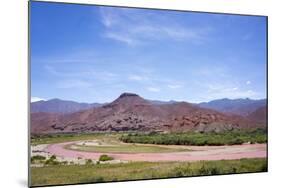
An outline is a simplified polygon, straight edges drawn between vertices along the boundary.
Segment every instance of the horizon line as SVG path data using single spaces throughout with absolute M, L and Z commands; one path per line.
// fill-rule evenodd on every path
M 135 94 L 142 98 L 146 100 L 154 101 L 167 102 L 172 102 L 170 101 L 179 102 L 185 102 L 198 104 L 201 103 L 208 103 L 212 101 L 221 100 L 225 99 L 228 100 L 237 100 L 241 99 L 248 100 L 246 99 L 253 100 L 266 100 L 267 98 L 268 97 L 262 98 L 252 98 L 248 97 L 232 98 L 225 97 L 221 98 L 217 98 L 206 101 L 196 101 L 180 100 L 176 100 L 172 99 L 168 100 L 163 100 L 155 99 L 145 98 L 137 94 Z M 74 100 L 70 99 L 54 98 L 47 99 L 43 98 L 30 96 L 30 103 L 33 103 L 41 101 L 45 101 L 45 102 L 53 100 L 58 100 L 72 102 L 80 103 L 95 104 L 93 103 L 101 104 L 110 103 L 119 98 L 123 93 L 127 93 L 128 92 L 124 92 L 119 95 L 119 96 L 114 99 L 110 101 L 102 102 L 94 101 L 96 102 L 89 102 Z M 41 100 L 38 100 L 32 101 L 32 98 L 37 98 Z

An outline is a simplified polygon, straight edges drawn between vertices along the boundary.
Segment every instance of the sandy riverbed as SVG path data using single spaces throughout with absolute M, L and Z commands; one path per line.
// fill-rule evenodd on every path
M 160 161 L 189 161 L 212 160 L 226 160 L 246 158 L 262 158 L 267 157 L 267 153 L 266 144 L 242 144 L 244 145 L 222 146 L 180 146 L 192 150 L 186 152 L 152 153 L 105 153 L 108 155 L 114 157 L 115 160 L 122 161 L 149 161 L 153 162 Z M 76 144 L 76 142 L 66 142 L 64 143 L 60 143 L 52 144 L 48 145 L 43 148 L 43 152 L 50 154 L 55 155 L 61 158 L 72 159 L 89 159 L 96 160 L 104 153 L 94 152 L 77 151 L 66 149 L 65 146 L 71 144 Z

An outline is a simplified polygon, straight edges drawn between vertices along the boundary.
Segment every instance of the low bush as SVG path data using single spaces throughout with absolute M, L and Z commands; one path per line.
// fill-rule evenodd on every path
M 37 155 L 34 156 L 30 159 L 37 160 L 45 160 L 47 158 L 45 156 Z
M 53 154 L 50 158 L 50 160 L 56 160 L 56 156 L 54 155 Z
M 68 161 L 62 161 L 61 164 L 63 165 L 67 165 L 68 163 Z
M 60 163 L 60 162 L 55 159 L 57 159 L 55 155 L 53 155 L 48 159 L 46 160 L 44 164 L 47 165 L 55 165 L 64 164 L 64 162 Z
M 85 164 L 88 165 L 94 164 L 93 163 L 93 161 L 91 159 L 87 159 Z
M 61 163 L 58 161 L 49 159 L 47 160 L 46 160 L 44 164 L 47 165 L 58 165 Z
M 31 159 L 31 163 L 40 162 L 44 161 L 46 158 L 46 157 L 39 155 L 34 155 L 36 156 L 32 156 Z
M 107 155 L 103 154 L 105 155 L 101 155 L 99 158 L 99 161 L 106 161 L 113 160 L 113 157 L 111 157 Z

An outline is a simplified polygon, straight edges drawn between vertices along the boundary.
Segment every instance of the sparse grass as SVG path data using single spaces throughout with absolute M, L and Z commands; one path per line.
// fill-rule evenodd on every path
M 45 159 L 41 156 L 34 156 L 33 161 L 40 161 L 45 164 L 43 167 L 31 167 L 31 172 L 32 186 L 52 185 L 101 182 L 161 178 L 206 175 L 252 172 L 262 172 L 267 171 L 267 163 L 266 159 L 250 159 L 232 160 L 210 161 L 188 162 L 135 162 L 115 164 L 104 164 L 99 161 L 95 164 L 90 160 L 87 160 L 85 165 L 76 165 L 72 163 L 62 162 L 57 161 L 56 156 L 52 156 L 48 159 Z M 88 149 L 103 152 L 154 152 L 167 152 L 171 149 L 177 149 L 172 151 L 177 151 L 182 146 L 168 148 L 173 146 L 165 146 L 130 144 L 119 143 L 122 141 L 157 144 L 200 145 L 216 145 L 233 144 L 246 142 L 257 143 L 262 143 L 267 142 L 267 137 L 266 132 L 259 130 L 252 132 L 242 132 L 210 133 L 205 134 L 197 133 L 180 133 L 158 134 L 145 134 L 127 133 L 122 135 L 117 133 L 115 134 L 88 134 L 66 135 L 44 136 L 33 138 L 31 142 L 33 145 L 42 144 L 47 144 L 72 141 L 91 140 L 96 140 L 102 143 L 110 143 L 112 146 L 100 145 L 103 147 L 97 146 L 78 145 L 84 149 Z M 133 140 L 123 140 L 128 138 Z M 113 149 L 112 145 L 116 146 Z
M 66 161 L 58 161 L 55 155 L 53 155 L 49 158 L 44 157 L 46 156 L 34 155 L 36 156 L 31 157 L 31 163 L 33 164 L 37 164 L 52 165 L 66 165 L 69 163 Z
M 240 160 L 232 160 L 210 161 L 188 162 L 137 162 L 118 164 L 81 165 L 54 166 L 34 167 L 31 168 L 31 177 L 33 186 L 61 184 L 90 183 L 97 182 L 118 181 L 127 180 L 148 179 L 161 178 L 176 177 L 191 176 L 210 175 L 253 172 L 263 172 L 267 171 L 267 163 L 266 159 L 242 159 Z
M 125 134 L 119 138 L 120 140 L 127 143 L 133 143 L 154 144 L 177 145 L 195 145 L 199 146 L 208 145 L 217 145 L 215 146 L 224 145 L 233 145 L 240 144 L 248 142 L 253 144 L 254 143 L 267 143 L 267 135 L 266 130 L 258 129 L 251 131 L 232 131 L 220 133 L 211 132 L 209 133 L 173 133 L 161 134 L 157 133 L 153 134 L 145 134 L 141 133 L 129 134 Z
M 104 145 L 96 146 L 91 146 L 75 145 L 75 148 L 72 148 L 71 145 L 68 145 L 64 147 L 67 149 L 81 151 L 93 152 L 110 153 L 157 153 L 166 152 L 164 153 L 171 152 L 177 152 L 190 151 L 190 149 L 183 148 L 179 148 L 173 147 L 174 148 L 169 147 L 153 145 L 147 145 L 129 144 L 125 144 L 117 143 L 114 145 L 108 146 Z
M 85 133 L 81 134 L 77 133 L 75 134 L 65 134 L 49 135 L 33 136 L 31 139 L 31 145 L 48 144 L 49 144 L 74 141 L 87 140 L 102 139 L 112 141 L 112 142 L 117 141 L 120 134 L 116 133 Z

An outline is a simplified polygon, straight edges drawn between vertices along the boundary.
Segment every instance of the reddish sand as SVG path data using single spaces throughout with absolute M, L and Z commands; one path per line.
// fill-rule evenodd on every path
M 153 153 L 121 153 L 106 153 L 108 155 L 120 160 L 131 161 L 184 161 L 214 160 L 232 159 L 251 158 L 262 158 L 267 157 L 267 153 L 266 144 L 242 144 L 244 145 L 224 146 L 186 146 L 186 148 L 193 150 L 187 152 Z M 76 142 L 64 142 L 66 143 L 51 144 L 45 148 L 45 151 L 60 157 L 77 158 L 79 157 L 85 159 L 98 159 L 100 155 L 105 153 L 89 152 L 77 151 L 65 149 L 64 146 L 69 144 L 73 144 Z

